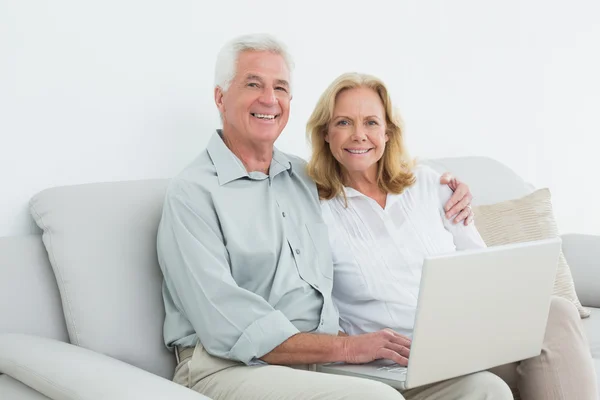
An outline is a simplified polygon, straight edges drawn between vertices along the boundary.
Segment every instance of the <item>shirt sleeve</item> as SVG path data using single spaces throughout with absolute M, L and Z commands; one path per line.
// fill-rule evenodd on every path
M 439 184 L 439 176 L 437 182 L 439 187 L 440 209 L 440 213 L 445 229 L 451 233 L 457 250 L 462 250 L 482 248 L 487 247 L 480 235 L 474 223 L 465 226 L 463 222 L 457 223 L 452 222 L 456 215 L 446 218 L 444 210 L 444 206 L 453 194 L 453 192 L 448 185 Z
M 231 273 L 225 241 L 220 231 L 218 220 L 208 196 L 204 199 L 191 198 L 186 191 L 170 188 L 166 196 L 157 238 L 157 247 L 160 265 L 164 275 L 166 287 L 178 306 L 192 325 L 202 344 L 209 354 L 250 364 L 262 363 L 258 359 L 300 331 L 280 311 L 275 309 L 262 297 L 238 286 Z

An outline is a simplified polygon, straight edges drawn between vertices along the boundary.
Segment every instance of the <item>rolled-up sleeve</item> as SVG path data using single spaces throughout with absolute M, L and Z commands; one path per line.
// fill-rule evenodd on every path
M 157 247 L 160 265 L 165 278 L 165 284 L 176 305 L 189 321 L 207 352 L 215 356 L 252 364 L 299 331 L 280 310 L 275 310 L 263 297 L 238 286 L 231 273 L 225 239 L 221 234 L 217 217 L 208 199 L 202 204 L 194 197 L 193 201 L 184 191 L 172 186 L 166 196 L 159 230 Z

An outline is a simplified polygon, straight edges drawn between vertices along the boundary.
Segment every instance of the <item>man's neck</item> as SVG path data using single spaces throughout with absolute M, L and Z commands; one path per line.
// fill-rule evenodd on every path
M 228 135 L 223 131 L 222 137 L 225 144 L 241 161 L 248 172 L 261 172 L 268 175 L 273 153 L 274 143 L 250 143 L 241 141 L 235 137 L 237 135 Z

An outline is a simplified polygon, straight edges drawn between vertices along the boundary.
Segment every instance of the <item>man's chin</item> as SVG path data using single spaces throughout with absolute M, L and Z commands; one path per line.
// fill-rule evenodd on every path
M 280 135 L 282 131 L 281 127 L 275 126 L 271 127 L 264 127 L 261 129 L 254 128 L 249 132 L 250 134 L 249 136 L 253 139 L 260 142 L 270 142 L 274 143 Z

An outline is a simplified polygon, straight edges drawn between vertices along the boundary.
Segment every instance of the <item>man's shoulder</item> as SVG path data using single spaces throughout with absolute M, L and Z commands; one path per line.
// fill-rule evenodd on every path
M 204 150 L 182 170 L 176 176 L 172 178 L 167 189 L 167 196 L 184 196 L 199 192 L 208 193 L 218 186 L 218 180 L 215 167 L 210 158 L 208 152 Z
M 307 164 L 308 164 L 306 160 L 296 155 L 288 153 L 281 152 L 290 162 L 292 166 L 292 171 L 302 177 L 311 181 L 307 174 Z
M 291 153 L 281 152 L 284 155 L 289 159 L 292 164 L 293 168 L 299 167 L 303 169 L 305 169 L 307 164 L 307 161 L 300 157 Z

